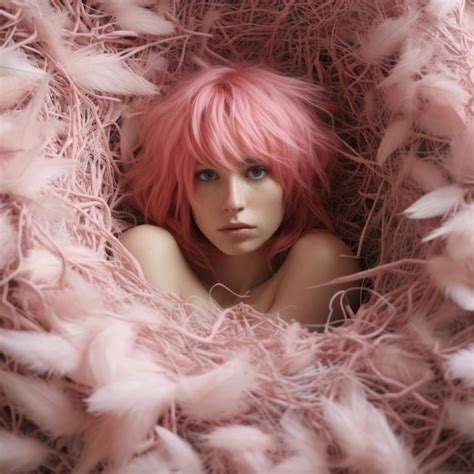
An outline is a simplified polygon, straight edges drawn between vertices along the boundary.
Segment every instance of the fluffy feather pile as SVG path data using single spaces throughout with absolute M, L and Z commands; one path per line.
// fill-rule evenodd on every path
M 474 415 L 474 147 L 473 58 L 474 6 L 463 0 L 390 0 L 271 2 L 205 2 L 133 0 L 0 0 L 0 278 L 1 284 L 0 471 L 68 473 L 321 473 L 330 472 L 419 473 L 473 470 Z M 127 203 L 119 180 L 135 145 L 140 113 L 152 94 L 165 90 L 183 70 L 233 60 L 260 61 L 286 72 L 307 76 L 327 88 L 338 108 L 333 123 L 344 142 L 332 210 L 338 233 L 353 244 L 366 269 L 366 300 L 357 313 L 340 326 L 315 333 L 256 312 L 244 304 L 208 315 L 170 295 L 163 295 L 147 285 L 135 261 L 120 245 L 115 236 L 140 220 Z

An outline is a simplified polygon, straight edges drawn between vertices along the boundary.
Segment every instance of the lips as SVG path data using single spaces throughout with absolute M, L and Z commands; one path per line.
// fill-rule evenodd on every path
M 246 229 L 250 229 L 255 227 L 245 224 L 232 224 L 230 225 L 229 225 L 219 229 L 220 231 L 229 230 Z

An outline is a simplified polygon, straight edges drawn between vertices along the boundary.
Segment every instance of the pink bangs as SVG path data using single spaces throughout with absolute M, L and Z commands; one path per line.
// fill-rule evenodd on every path
M 140 137 L 142 149 L 127 175 L 132 187 L 132 195 L 146 219 L 172 232 L 186 257 L 197 266 L 210 269 L 209 259 L 213 249 L 193 223 L 190 210 L 193 193 L 193 176 L 196 163 L 230 170 L 237 167 L 244 159 L 251 158 L 267 167 L 283 189 L 285 205 L 285 217 L 281 227 L 267 245 L 269 266 L 277 255 L 287 251 L 305 231 L 315 227 L 332 228 L 324 207 L 324 198 L 329 194 L 329 185 L 325 170 L 335 143 L 332 132 L 324 126 L 315 113 L 315 108 L 323 106 L 320 91 L 313 85 L 299 79 L 282 76 L 262 66 L 212 67 L 178 83 L 167 96 L 159 98 L 146 113 Z

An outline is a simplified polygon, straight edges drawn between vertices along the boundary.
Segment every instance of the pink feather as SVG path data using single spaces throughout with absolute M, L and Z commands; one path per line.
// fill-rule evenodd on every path
M 142 474 L 146 473 L 161 474 L 173 474 L 170 470 L 169 465 L 163 457 L 156 449 L 146 454 L 133 458 L 130 462 L 125 465 L 110 471 L 110 474 Z
M 407 115 L 411 115 L 415 111 L 417 106 L 416 95 L 416 82 L 410 77 L 406 78 L 402 78 L 397 82 L 389 87 L 382 88 L 386 106 L 393 112 L 400 113 Z
M 48 194 L 43 194 L 28 203 L 28 207 L 35 220 L 39 221 L 61 220 L 70 222 L 77 219 L 77 213 L 67 201 Z
M 462 261 L 455 261 L 451 258 L 446 256 L 439 256 L 431 258 L 428 262 L 428 270 L 436 284 L 445 292 L 446 296 L 451 298 L 458 306 L 468 311 L 474 310 L 474 288 L 472 284 L 474 280 L 474 272 Z
M 52 159 L 45 158 L 33 155 L 36 152 L 28 152 L 5 161 L 0 162 L 0 193 L 10 193 L 17 196 L 34 199 L 49 185 L 54 182 L 60 177 L 72 170 L 76 163 L 71 160 L 58 158 Z
M 451 107 L 435 105 L 430 103 L 425 103 L 417 111 L 416 123 L 421 129 L 436 137 L 448 137 L 450 138 L 457 135 L 460 130 L 464 128 L 464 121 L 460 116 L 460 114 Z
M 86 419 L 84 415 L 80 412 L 71 399 L 67 397 L 63 390 L 52 382 L 47 382 L 40 379 L 18 375 L 8 372 L 0 371 L 0 385 L 8 398 L 17 405 L 20 410 L 41 429 L 50 433 L 56 436 L 71 436 L 83 430 Z
M 45 333 L 29 331 L 0 330 L 0 350 L 13 358 L 18 362 L 31 370 L 42 373 L 55 372 L 61 375 L 70 373 L 78 367 L 80 360 L 80 353 L 75 347 L 63 338 L 53 333 Z
M 167 35 L 173 33 L 175 29 L 174 25 L 152 11 L 139 6 L 137 1 L 129 0 L 110 0 L 106 3 L 108 7 L 116 17 L 118 22 L 123 28 L 140 33 L 155 35 Z
M 404 159 L 404 164 L 406 168 L 406 171 L 410 177 L 414 180 L 424 193 L 428 193 L 435 190 L 449 185 L 448 181 L 444 175 L 441 167 L 428 160 L 424 160 L 416 159 L 412 154 L 408 154 Z
M 470 99 L 470 95 L 462 85 L 448 73 L 431 73 L 424 76 L 417 84 L 417 91 L 420 99 L 427 100 L 433 104 L 440 106 L 449 107 L 453 109 L 463 121 L 465 117 L 464 109 Z
M 281 423 L 284 430 L 284 438 L 286 447 L 291 449 L 293 455 L 282 461 L 272 468 L 271 474 L 288 474 L 292 473 L 305 474 L 312 474 L 316 472 L 319 474 L 329 474 L 330 471 L 325 458 L 325 444 L 313 433 L 304 426 L 303 421 L 292 414 L 286 413 L 282 418 Z
M 41 149 L 42 145 L 57 134 L 59 127 L 57 122 L 52 120 L 48 122 L 41 122 L 37 119 L 44 104 L 48 88 L 48 76 L 45 76 L 41 82 L 36 92 L 26 108 L 20 111 L 11 112 L 0 116 L 0 151 L 5 152 L 16 153 L 24 151 L 31 151 L 30 155 L 26 155 L 27 157 L 41 155 Z M 26 161 L 24 157 L 22 161 Z
M 469 387 L 474 387 L 474 343 L 458 351 L 451 355 L 446 363 L 447 371 L 452 377 L 462 379 L 465 384 Z
M 40 465 L 45 461 L 49 451 L 47 447 L 35 439 L 24 436 L 15 435 L 0 428 L 0 471 L 4 474 L 27 472 L 36 472 Z
M 353 383 L 347 385 L 338 402 L 327 399 L 322 400 L 323 415 L 340 448 L 347 455 L 345 464 L 356 470 L 363 472 L 379 472 L 383 473 L 396 472 L 402 472 L 408 474 L 417 472 L 415 462 L 411 455 L 392 431 L 383 413 L 367 401 L 361 388 Z
M 165 409 L 169 407 L 173 400 L 174 394 L 175 384 L 162 374 L 144 372 L 130 375 L 100 388 L 87 398 L 88 412 L 96 414 L 106 413 L 119 415 L 126 414 L 130 414 L 136 416 L 144 416 L 153 423 Z
M 13 225 L 10 215 L 4 212 L 0 212 L 0 270 L 8 264 L 15 257 L 17 250 L 17 242 L 18 236 L 17 229 Z
M 31 280 L 35 282 L 46 282 L 57 281 L 62 273 L 64 262 L 60 256 L 45 248 L 33 248 L 27 251 L 26 255 L 21 264 L 20 271 L 30 276 Z M 93 265 L 101 260 L 98 255 L 91 248 L 66 243 L 66 239 L 62 239 L 57 242 L 66 261 L 73 263 L 77 263 Z
M 0 97 L 0 110 L 9 108 L 17 104 L 34 86 L 36 82 L 24 77 L 12 76 L 4 77 L 0 76 L 0 89 L 3 93 Z
M 474 400 L 472 399 L 465 401 L 459 401 L 451 400 L 447 402 L 447 415 L 446 424 L 450 427 L 454 428 L 467 438 L 474 441 Z
M 247 353 L 242 353 L 224 364 L 203 374 L 184 377 L 178 382 L 176 393 L 177 402 L 188 415 L 199 420 L 214 419 L 229 415 L 239 409 L 247 391 L 251 389 L 255 381 L 256 376 L 255 369 L 249 364 Z
M 430 0 L 427 6 L 425 6 L 425 10 L 431 15 L 436 18 L 441 19 L 446 16 L 452 13 L 456 10 L 459 10 L 463 3 L 463 0 Z
M 378 84 L 378 87 L 389 87 L 398 83 L 402 83 L 408 80 L 421 71 L 422 68 L 429 63 L 433 55 L 433 48 L 431 44 L 421 44 L 409 37 L 405 41 L 402 51 L 398 60 L 394 67 L 391 70 L 388 76 Z
M 87 349 L 84 369 L 90 372 L 90 376 L 91 382 L 95 385 L 100 386 L 109 384 L 122 377 L 122 375 L 128 371 L 125 362 L 127 358 L 131 353 L 133 348 L 136 336 L 136 329 L 129 323 L 107 319 L 102 321 L 98 320 L 92 320 L 88 331 L 89 335 L 87 336 L 90 341 Z
M 65 68 L 75 82 L 84 87 L 109 93 L 125 95 L 151 95 L 156 94 L 158 90 L 156 86 L 142 77 L 134 73 L 124 62 L 119 56 L 92 52 L 82 49 L 70 53 L 62 59 Z
M 418 200 L 402 212 L 412 219 L 423 219 L 446 215 L 449 212 L 457 210 L 464 201 L 464 190 L 457 186 L 445 186 L 445 187 L 432 191 L 418 199 Z
M 361 49 L 361 56 L 370 64 L 377 64 L 385 57 L 397 50 L 409 35 L 413 28 L 414 23 L 417 21 L 419 13 L 412 8 L 407 15 L 402 17 L 385 19 L 383 22 L 375 26 L 370 32 Z
M 170 468 L 170 472 L 177 474 L 204 474 L 204 470 L 200 458 L 190 445 L 181 438 L 172 432 L 156 425 L 155 430 L 160 439 L 160 444 L 164 449 L 167 455 L 168 464 Z
M 415 314 L 410 317 L 410 318 L 407 324 L 406 329 L 411 337 L 416 337 L 416 343 L 421 345 L 431 350 L 437 347 L 443 347 L 447 342 L 443 333 L 435 329 L 433 322 L 426 319 L 425 315 Z M 446 314 L 447 309 L 444 309 L 443 313 Z
M 450 160 L 452 164 L 450 168 L 453 174 L 462 181 L 467 181 L 474 179 L 474 161 L 473 157 L 474 143 L 474 119 L 470 118 L 465 127 L 459 128 L 453 136 L 451 142 L 451 153 Z
M 56 291 L 52 290 L 48 292 L 48 300 L 53 311 L 63 320 L 75 321 L 83 319 L 85 315 L 102 313 L 104 306 L 104 297 L 99 287 L 94 286 L 88 282 L 76 271 L 69 269 L 66 281 L 66 286 Z
M 208 445 L 222 451 L 230 457 L 238 472 L 249 474 L 258 474 L 271 472 L 271 464 L 265 453 L 272 448 L 273 441 L 270 435 L 264 433 L 255 427 L 243 425 L 227 425 L 213 430 L 209 435 L 205 436 Z
M 400 119 L 393 122 L 387 127 L 378 149 L 376 158 L 378 165 L 383 165 L 389 156 L 398 148 L 405 144 L 408 139 L 412 124 L 410 118 L 403 118 L 405 119 Z
M 408 386 L 420 381 L 421 379 L 432 380 L 434 375 L 426 362 L 410 352 L 395 344 L 385 343 L 381 343 L 376 346 L 371 357 L 372 362 L 378 371 L 386 377 L 402 383 Z

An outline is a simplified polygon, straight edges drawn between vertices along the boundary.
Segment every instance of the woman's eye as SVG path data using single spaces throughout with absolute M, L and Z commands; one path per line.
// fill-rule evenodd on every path
M 201 170 L 203 171 L 199 171 L 196 175 L 197 178 L 202 181 L 211 181 L 216 179 L 217 177 L 217 173 L 212 170 Z
M 257 167 L 252 167 L 249 171 L 249 173 L 251 177 L 256 179 L 260 179 L 266 176 L 267 175 L 267 171 L 264 167 L 260 166 L 255 166 Z

